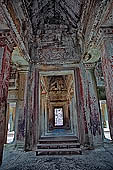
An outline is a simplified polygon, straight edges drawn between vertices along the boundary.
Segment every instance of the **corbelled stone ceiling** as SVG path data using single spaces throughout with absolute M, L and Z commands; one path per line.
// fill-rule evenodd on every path
M 82 5 L 83 7 L 84 0 L 29 0 L 25 0 L 26 5 L 28 9 L 29 16 L 31 20 L 33 28 L 34 35 L 35 34 L 37 34 L 37 30 L 39 29 L 44 30 L 46 24 L 49 24 L 66 25 L 69 29 L 70 27 L 77 28 L 77 23 L 79 22 L 82 10 Z
M 26 0 L 25 2 L 32 25 L 33 31 L 33 35 L 35 36 L 35 40 L 33 43 L 32 48 L 32 50 L 34 46 L 33 56 L 32 54 L 32 60 L 38 63 L 47 64 L 63 63 L 67 62 L 70 63 L 75 62 L 79 62 L 81 54 L 80 55 L 80 50 L 77 38 L 77 32 L 78 24 L 80 20 L 82 8 L 84 0 L 34 0 L 30 1 Z

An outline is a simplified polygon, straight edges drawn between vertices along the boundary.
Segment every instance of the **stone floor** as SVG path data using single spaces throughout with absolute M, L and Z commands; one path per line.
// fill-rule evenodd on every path
M 104 147 L 96 148 L 95 150 L 91 150 L 83 151 L 83 153 L 82 155 L 62 156 L 40 156 L 36 157 L 35 154 L 35 152 L 27 152 L 27 153 L 20 151 L 13 150 L 10 148 L 7 149 L 7 146 L 4 152 L 3 164 L 2 165 L 0 168 L 0 170 L 113 170 L 113 143 L 109 143 L 111 144 L 105 144 Z

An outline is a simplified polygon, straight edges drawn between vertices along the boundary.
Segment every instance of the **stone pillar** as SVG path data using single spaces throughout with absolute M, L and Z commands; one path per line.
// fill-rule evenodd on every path
M 13 49 L 12 46 L 8 45 L 9 42 L 8 41 L 6 37 L 8 36 L 5 34 L 10 34 L 5 32 L 6 33 L 1 32 L 3 33 L 0 32 L 0 166 L 2 162 L 3 147 L 5 142 L 6 120 L 7 104 L 8 88 L 9 81 L 10 69 L 11 54 Z
M 96 81 L 94 73 L 94 64 L 85 64 L 87 78 L 88 90 L 88 105 L 90 113 L 90 123 L 89 127 L 92 135 L 93 145 L 95 146 L 103 143 L 103 136 L 102 123 L 100 110 L 98 98 L 97 94 L 97 90 Z
M 39 123 L 39 119 L 38 121 L 39 115 L 39 73 L 38 69 L 34 68 L 34 65 L 30 65 L 30 67 L 28 75 L 27 86 L 27 90 L 25 102 L 24 111 L 26 119 L 25 121 L 26 125 L 25 123 L 26 130 L 25 135 L 25 150 L 28 151 L 34 149 L 32 148 L 36 146 L 38 139 L 38 135 L 40 135 L 36 133 L 38 133 Z
M 66 101 L 65 107 L 65 111 L 63 112 L 65 112 L 64 116 L 65 124 L 65 128 L 68 129 L 69 127 L 69 110 L 70 112 L 69 107 L 69 102 L 71 101 L 67 100 L 69 101 Z
M 86 145 L 84 144 L 91 146 L 89 147 L 95 146 L 99 144 L 102 144 L 102 140 L 103 136 L 101 122 L 99 106 L 96 90 L 96 85 L 94 75 L 90 70 L 91 68 L 86 67 L 86 65 L 80 64 L 80 67 L 75 69 L 75 88 L 76 100 L 77 116 L 78 128 L 77 126 L 78 132 L 78 136 L 81 144 Z
M 21 148 L 22 150 L 24 148 L 25 132 L 25 122 L 24 107 L 24 97 L 26 85 L 27 73 L 27 71 L 18 71 L 18 99 L 16 105 L 16 110 L 15 125 L 15 135 L 14 142 L 16 147 L 17 145 L 17 148 Z
M 73 100 L 71 98 L 70 102 L 70 106 L 69 104 L 70 110 L 70 125 L 72 133 L 75 133 L 73 132 L 74 130 L 74 126 L 73 121 L 74 117 L 73 112 Z
M 7 109 L 6 118 L 6 122 L 5 135 L 5 145 L 7 143 L 7 139 L 8 127 L 9 115 L 10 117 L 9 108 L 9 103 L 7 101 Z
M 113 141 L 113 15 L 112 17 L 112 26 L 108 26 L 102 27 L 102 40 L 100 46 L 101 54 L 102 68 L 105 84 L 106 95 L 107 103 L 108 113 L 109 123 L 111 138 Z
M 47 100 L 46 98 L 45 105 L 45 136 L 47 134 L 48 130 L 48 118 L 47 107 L 48 105 L 47 104 Z
M 45 104 L 44 97 L 46 96 L 42 95 L 40 101 L 41 99 L 41 105 L 40 109 L 41 113 L 41 135 L 44 136 L 45 130 L 45 125 L 44 127 L 45 123 L 45 112 L 44 114 L 45 110 L 44 106 L 45 108 Z
M 89 144 L 88 128 L 88 124 L 86 116 L 87 111 L 86 102 L 85 104 L 86 100 L 86 89 L 85 87 L 86 83 L 84 79 L 86 75 L 84 77 L 85 71 L 81 69 L 82 68 L 83 68 L 83 66 L 81 66 L 81 68 L 76 68 L 75 69 L 75 75 L 74 73 L 75 79 L 75 93 L 76 97 L 75 102 L 76 100 L 75 107 L 76 107 L 75 112 L 77 111 L 77 123 L 78 127 L 77 128 L 78 132 L 78 136 L 80 143 L 84 145 L 85 144 Z
M 75 99 L 73 95 L 71 102 L 72 104 L 71 103 L 72 111 L 72 126 L 73 132 L 77 137 L 78 135 L 77 122 L 77 113 L 75 103 Z

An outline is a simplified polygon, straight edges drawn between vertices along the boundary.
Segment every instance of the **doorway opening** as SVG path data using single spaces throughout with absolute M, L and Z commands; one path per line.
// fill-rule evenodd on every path
M 106 94 L 105 85 L 104 78 L 102 70 L 101 60 L 98 61 L 100 62 L 98 62 L 95 70 L 95 74 L 97 86 L 97 91 L 99 102 L 101 114 L 101 118 L 102 124 L 104 134 L 104 138 L 105 142 L 107 140 L 111 140 L 109 125 L 108 111 L 107 109 Z
M 7 119 L 8 123 L 7 138 L 7 142 L 5 143 L 12 143 L 14 139 L 14 135 L 15 131 L 14 133 L 15 125 L 15 121 L 16 107 L 16 103 L 14 102 L 10 102 L 8 105 L 7 113 L 8 117 L 8 121 Z
M 106 100 L 100 100 L 100 106 L 102 118 L 102 122 L 104 133 L 104 138 L 110 140 L 111 140 L 110 132 L 108 118 L 108 114 Z
M 63 112 L 63 108 L 54 108 L 54 121 L 55 119 L 54 123 L 55 127 L 62 127 L 64 125 L 64 121 L 63 118 L 64 120 Z
M 40 72 L 40 121 L 39 119 L 40 127 L 40 133 L 39 131 L 40 136 L 52 136 L 72 135 L 76 135 L 77 133 L 77 114 L 75 106 L 76 99 L 75 94 L 74 75 L 74 71 L 70 70 L 72 71 L 49 71 L 45 73 L 46 72 Z

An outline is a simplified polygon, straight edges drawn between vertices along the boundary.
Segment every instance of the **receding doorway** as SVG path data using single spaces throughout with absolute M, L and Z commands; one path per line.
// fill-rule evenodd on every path
M 55 108 L 54 109 L 54 126 L 57 127 L 62 127 L 64 125 L 64 121 L 63 108 L 57 108 L 59 107 Z
M 75 88 L 74 71 L 70 70 L 72 71 L 56 71 L 40 72 L 40 115 L 39 119 L 40 129 L 40 137 L 43 136 L 50 136 L 54 135 L 58 136 L 67 135 L 76 135 L 77 133 L 77 114 L 75 106 L 76 101 Z

